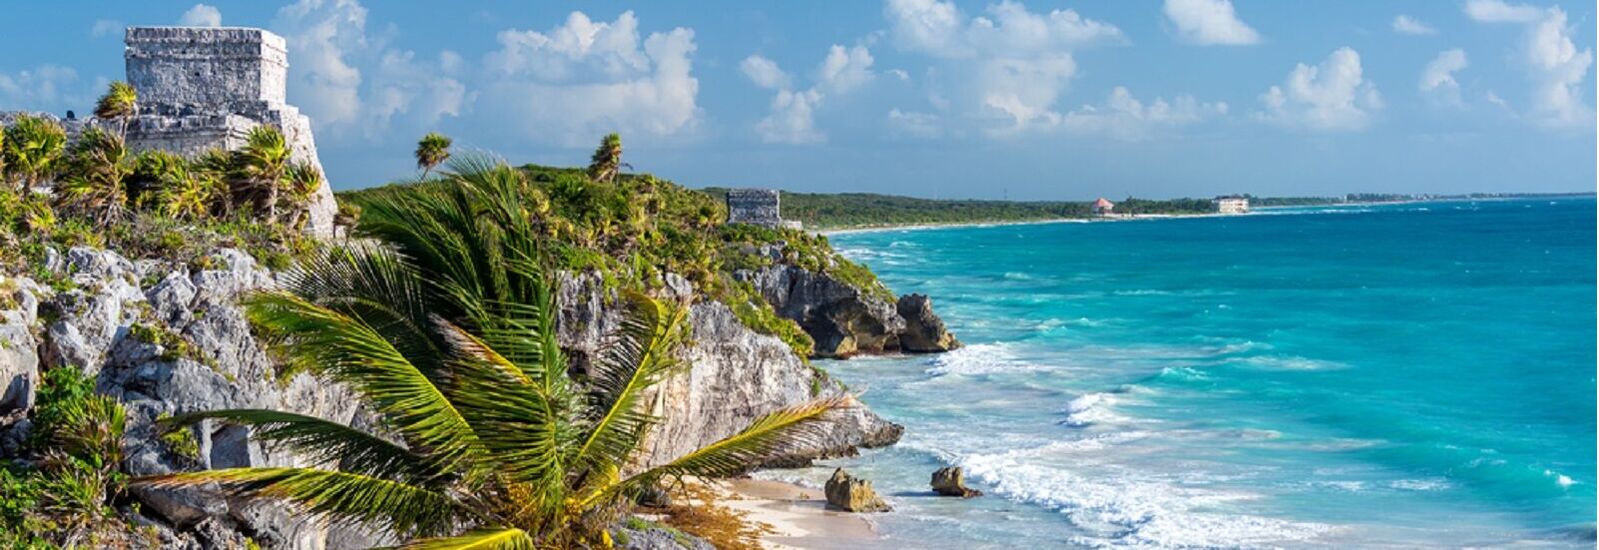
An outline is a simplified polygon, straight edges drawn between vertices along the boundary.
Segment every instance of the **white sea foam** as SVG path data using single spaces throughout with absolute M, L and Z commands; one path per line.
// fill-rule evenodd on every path
M 1250 367 L 1265 370 L 1303 371 L 1316 370 L 1331 370 L 1348 368 L 1347 364 L 1331 361 L 1314 359 L 1297 356 L 1262 355 L 1242 358 L 1230 361 Z
M 1120 432 L 1101 436 L 1003 452 L 963 456 L 956 461 L 975 481 L 1012 500 L 1033 503 L 1058 510 L 1076 525 L 1091 533 L 1073 542 L 1089 546 L 1119 545 L 1169 547 L 1231 547 L 1280 544 L 1310 539 L 1331 529 L 1326 525 L 1215 511 L 1227 503 L 1257 498 L 1251 494 L 1204 489 L 1132 475 L 1109 475 L 1083 476 L 1066 469 L 1039 463 L 1052 456 L 1057 462 L 1064 455 L 1087 450 L 1097 451 L 1149 435 L 1143 432 Z
M 1116 414 L 1111 408 L 1117 400 L 1111 393 L 1090 393 L 1079 396 L 1070 401 L 1062 412 L 1066 413 L 1066 417 L 1062 420 L 1061 424 L 1074 427 L 1086 427 L 1092 425 L 1125 421 L 1126 417 Z
M 938 355 L 928 360 L 929 367 L 924 373 L 935 376 L 953 375 L 980 375 L 1000 373 L 1026 372 L 1040 369 L 1045 367 L 1022 361 L 1012 352 L 1009 343 L 980 343 L 968 345 L 956 350 Z
M 1425 479 L 1406 479 L 1396 480 L 1389 483 L 1390 487 L 1395 489 L 1413 491 L 1438 491 L 1448 489 L 1451 485 L 1446 479 L 1440 478 L 1429 478 Z

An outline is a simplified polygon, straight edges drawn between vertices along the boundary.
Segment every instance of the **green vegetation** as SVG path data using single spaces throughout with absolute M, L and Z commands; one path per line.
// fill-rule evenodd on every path
M 554 229 L 532 211 L 561 208 L 564 201 L 547 200 L 523 170 L 481 159 L 453 165 L 443 184 L 385 192 L 366 201 L 361 228 L 397 248 L 361 245 L 323 251 L 287 274 L 286 290 L 256 294 L 245 302 L 250 319 L 284 361 L 284 375 L 304 370 L 359 392 L 403 444 L 320 419 L 265 410 L 214 411 L 173 417 L 165 424 L 180 427 L 208 418 L 252 426 L 256 439 L 289 447 L 338 468 L 239 468 L 174 474 L 137 480 L 152 487 L 181 487 L 215 483 L 238 498 L 280 500 L 309 514 L 384 528 L 427 548 L 568 548 L 609 546 L 608 530 L 640 491 L 688 476 L 722 476 L 740 472 L 777 450 L 819 436 L 817 420 L 843 401 L 835 397 L 803 403 L 765 416 L 738 433 L 662 465 L 635 472 L 641 443 L 660 419 L 647 414 L 649 389 L 679 367 L 671 350 L 686 337 L 685 308 L 630 291 L 622 292 L 626 321 L 615 342 L 581 373 L 571 371 L 556 342 L 554 294 L 542 268 L 548 231 L 569 231 L 607 245 L 646 238 L 645 232 L 621 219 L 584 220 L 576 211 L 560 219 L 583 224 Z M 587 186 L 556 193 L 588 193 Z
M 22 116 L 0 134 L 0 180 L 9 184 L 0 186 L 0 269 L 15 273 L 35 272 L 48 247 L 92 246 L 113 247 L 131 259 L 154 257 L 191 262 L 221 247 L 242 247 L 266 265 L 281 267 L 316 245 L 301 233 L 312 194 L 321 184 L 321 173 L 309 164 L 289 163 L 281 134 L 269 126 L 252 131 L 250 145 L 238 152 L 212 151 L 187 159 L 161 150 L 129 154 L 120 135 L 97 128 L 87 129 L 70 148 L 65 148 L 65 132 L 57 122 L 44 117 Z M 33 191 L 33 186 L 54 181 L 57 187 L 54 195 Z M 282 202 L 287 216 L 273 217 Z M 273 197 L 281 191 L 284 201 Z
M 93 395 L 94 381 L 74 367 L 47 370 L 33 415 L 34 429 L 23 453 L 24 459 L 0 463 L 0 547 L 33 549 L 116 546 L 115 542 L 135 536 L 133 528 L 122 521 L 111 504 L 121 497 L 127 477 L 118 470 L 122 457 L 121 444 L 127 418 L 121 405 L 113 397 Z
M 417 168 L 424 171 L 421 177 L 424 181 L 432 170 L 449 158 L 450 154 L 449 149 L 452 144 L 452 139 L 438 133 L 428 132 L 419 142 L 414 154 L 417 162 Z
M 121 133 L 125 135 L 127 121 L 137 112 L 137 91 L 129 84 L 122 81 L 113 81 L 108 86 L 107 92 L 98 99 L 94 112 L 95 117 L 103 120 L 118 121 L 122 129 Z
M 416 222 L 395 214 L 397 206 L 418 202 L 440 206 L 460 202 L 463 187 L 481 186 L 488 180 L 515 190 L 517 208 L 526 214 L 517 221 L 528 226 L 525 239 L 537 243 L 538 257 L 530 259 L 547 271 L 598 271 L 609 288 L 649 292 L 665 286 L 664 273 L 680 274 L 694 284 L 702 297 L 727 304 L 742 323 L 760 333 L 779 337 L 801 357 L 810 357 L 815 343 L 794 321 L 780 317 L 752 286 L 734 280 L 734 270 L 762 268 L 773 260 L 756 253 L 761 246 L 777 246 L 785 262 L 832 275 L 879 298 L 893 301 L 895 297 L 869 270 L 834 253 L 824 237 L 797 231 L 722 224 L 727 214 L 723 201 L 646 174 L 620 174 L 604 182 L 589 176 L 591 170 L 527 165 L 512 169 L 492 158 L 471 155 L 452 159 L 449 168 L 428 181 L 340 193 L 339 200 L 361 213 L 356 233 L 393 241 L 399 232 L 409 231 Z M 453 228 L 445 227 L 426 242 L 449 242 Z M 613 150 L 620 155 L 620 142 L 607 138 L 596 153 Z M 602 166 L 620 162 L 620 157 L 607 157 Z M 462 226 L 478 223 L 462 219 Z
M 621 172 L 622 167 L 632 168 L 621 161 L 623 151 L 620 134 L 612 133 L 605 136 L 591 158 L 591 163 L 588 169 L 588 176 L 596 182 L 609 183 L 614 181 Z

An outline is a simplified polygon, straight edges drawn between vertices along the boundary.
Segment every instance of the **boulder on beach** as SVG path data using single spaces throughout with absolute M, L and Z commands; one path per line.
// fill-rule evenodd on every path
M 961 467 L 945 467 L 933 472 L 931 479 L 931 486 L 935 493 L 945 496 L 954 496 L 966 498 L 981 496 L 982 492 L 964 486 L 964 475 Z
M 884 512 L 892 510 L 873 489 L 870 481 L 851 476 L 840 467 L 826 483 L 825 490 L 828 507 L 851 512 Z

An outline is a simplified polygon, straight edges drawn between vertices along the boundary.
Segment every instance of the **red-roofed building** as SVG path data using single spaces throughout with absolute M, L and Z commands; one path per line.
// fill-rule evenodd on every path
M 1114 204 L 1106 199 L 1104 198 L 1100 198 L 1092 204 L 1092 211 L 1095 216 L 1107 216 L 1113 214 Z

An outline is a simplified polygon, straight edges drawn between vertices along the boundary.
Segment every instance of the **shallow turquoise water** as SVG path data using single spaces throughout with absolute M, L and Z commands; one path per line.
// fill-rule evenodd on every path
M 909 428 L 901 445 L 840 462 L 886 491 L 899 511 L 874 518 L 897 546 L 931 548 L 1110 546 L 1178 547 L 1547 545 L 1592 547 L 1596 498 L 1595 201 L 1588 199 L 1454 202 L 1272 211 L 1237 217 L 905 230 L 834 235 L 834 246 L 871 267 L 898 292 L 924 292 L 968 347 L 947 355 L 824 362 L 881 413 Z M 965 501 L 928 496 L 927 475 L 944 464 L 962 465 L 987 497 Z M 765 474 L 816 484 L 827 468 Z

